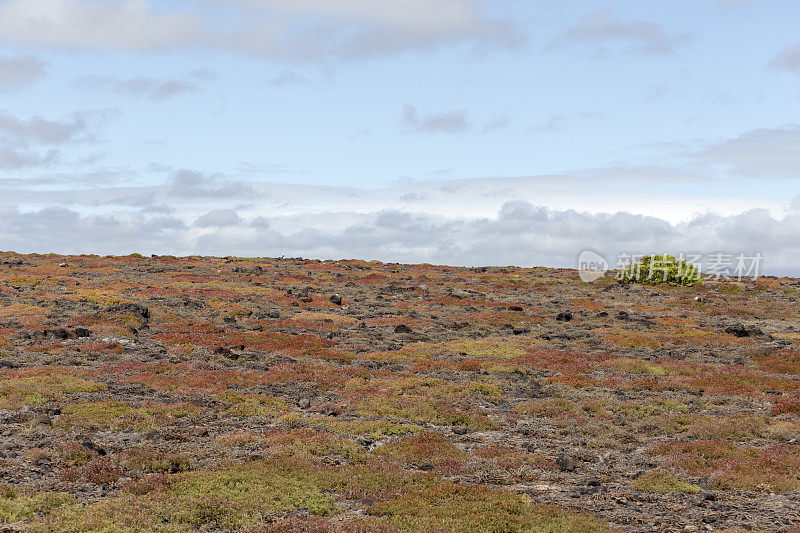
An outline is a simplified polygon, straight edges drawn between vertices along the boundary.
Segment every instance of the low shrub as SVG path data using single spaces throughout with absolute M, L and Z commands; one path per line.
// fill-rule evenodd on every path
M 700 492 L 700 486 L 682 481 L 672 475 L 667 473 L 654 471 L 643 474 L 630 484 L 631 488 L 644 492 L 662 494 L 666 494 L 672 492 L 678 492 L 694 494 Z
M 646 255 L 625 269 L 618 271 L 617 276 L 618 282 L 628 284 L 632 283 L 659 284 L 690 286 L 700 281 L 701 277 L 698 267 L 682 259 L 677 259 L 673 256 L 665 255 Z

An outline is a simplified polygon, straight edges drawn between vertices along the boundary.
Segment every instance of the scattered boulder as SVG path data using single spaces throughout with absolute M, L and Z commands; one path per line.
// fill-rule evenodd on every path
M 204 309 L 207 305 L 203 302 L 198 300 L 193 300 L 187 298 L 183 300 L 177 305 L 184 305 L 182 306 L 188 309 L 197 310 Z
M 85 328 L 79 327 L 78 327 L 74 329 L 74 333 L 77 338 L 82 338 L 89 337 L 93 335 L 93 332 Z
M 572 458 L 566 455 L 561 454 L 556 459 L 556 463 L 559 468 L 561 472 L 572 472 L 576 470 L 578 465 L 576 461 Z
M 556 317 L 556 320 L 560 322 L 567 322 L 572 320 L 573 319 L 573 315 L 571 311 L 568 310 L 560 312 Z
M 737 337 L 748 337 L 749 333 L 744 325 L 740 323 L 736 323 L 736 324 L 729 326 L 725 328 L 725 333 L 731 334 Z
M 126 303 L 109 307 L 106 311 L 110 313 L 125 313 L 123 312 L 131 313 L 140 319 L 144 323 L 148 322 L 150 317 L 150 313 L 148 308 L 134 303 Z
M 86 437 L 81 443 L 81 445 L 90 450 L 98 454 L 99 455 L 103 456 L 107 455 L 106 450 L 99 446 L 90 439 Z
M 17 368 L 17 365 L 16 365 L 10 361 L 5 359 L 0 359 L 0 369 L 12 369 Z
M 229 349 L 224 347 L 219 347 L 215 349 L 214 348 L 213 354 L 215 355 L 219 355 L 230 359 L 234 359 L 238 357 Z
M 56 328 L 54 329 L 49 329 L 44 331 L 45 336 L 52 337 L 56 339 L 63 340 L 68 338 L 69 336 L 68 332 L 62 328 Z
M 580 487 L 578 490 L 579 493 L 583 495 L 590 495 L 602 491 L 603 487 L 600 481 L 595 477 L 591 477 L 587 479 L 585 487 Z
M 741 323 L 735 323 L 737 324 L 730 325 L 725 328 L 725 333 L 733 335 L 737 337 L 761 336 L 764 335 L 763 331 L 759 328 L 755 326 L 746 326 Z
M 404 333 L 412 333 L 412 329 L 406 325 L 402 324 L 395 327 L 394 332 L 399 334 Z
M 330 302 L 336 305 L 342 305 L 342 299 L 340 295 L 336 294 L 334 294 L 329 298 Z

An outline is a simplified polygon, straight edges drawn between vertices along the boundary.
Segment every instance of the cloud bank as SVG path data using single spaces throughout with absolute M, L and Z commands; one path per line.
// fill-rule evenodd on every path
M 136 52 L 148 52 L 187 49 L 221 50 L 272 59 L 290 58 L 314 61 L 328 58 L 359 59 L 400 52 L 433 50 L 445 45 L 462 44 L 479 47 L 506 47 L 515 45 L 521 38 L 512 21 L 490 15 L 473 0 L 314 0 L 299 2 L 292 0 L 206 0 L 213 8 L 210 13 L 189 8 L 169 7 L 151 0 L 7 0 L 0 5 L 0 41 L 17 45 L 42 45 L 60 49 L 106 49 Z
M 388 202 L 373 191 L 321 190 L 290 186 L 249 184 L 182 170 L 173 175 L 170 182 L 158 188 L 109 189 L 95 194 L 95 206 L 84 205 L 90 195 L 16 191 L 17 200 L 47 202 L 58 197 L 63 205 L 40 208 L 6 204 L 0 208 L 0 243 L 17 251 L 55 251 L 65 253 L 131 253 L 231 255 L 276 257 L 281 255 L 320 258 L 360 258 L 413 263 L 424 262 L 472 266 L 476 265 L 573 266 L 581 250 L 597 250 L 612 259 L 620 253 L 761 253 L 765 258 L 764 266 L 768 272 L 800 274 L 795 258 L 800 254 L 800 214 L 795 209 L 780 217 L 760 208 L 729 214 L 701 213 L 681 223 L 627 211 L 593 212 L 546 207 L 524 199 L 502 200 L 492 213 L 475 214 L 465 205 L 450 212 L 420 193 L 414 209 Z M 480 190 L 481 184 L 464 184 L 455 203 L 466 201 L 468 189 Z M 427 184 L 428 194 L 444 194 L 433 185 Z M 330 208 L 336 195 L 342 199 L 337 210 Z M 172 195 L 177 197 L 167 208 L 163 201 Z M 327 200 L 320 206 L 314 198 Z

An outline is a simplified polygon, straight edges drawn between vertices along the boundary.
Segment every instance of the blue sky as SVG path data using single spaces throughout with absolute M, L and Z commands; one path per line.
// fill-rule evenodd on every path
M 570 266 L 582 249 L 593 248 L 611 256 L 619 252 L 762 252 L 772 272 L 798 272 L 800 138 L 800 6 L 796 2 L 763 0 L 644 1 L 512 0 L 206 0 L 191 2 L 140 0 L 0 0 L 0 249 L 65 252 L 290 255 L 477 264 L 536 264 Z

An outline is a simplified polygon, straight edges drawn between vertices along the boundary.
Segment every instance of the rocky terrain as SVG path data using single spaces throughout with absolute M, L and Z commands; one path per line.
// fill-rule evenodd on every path
M 0 525 L 0 531 L 466 531 L 797 531 L 800 520 L 800 280 L 767 277 L 748 282 L 710 281 L 690 287 L 619 285 L 610 277 L 584 284 L 573 270 L 451 267 L 292 259 L 61 256 L 2 253 L 0 257 Z

